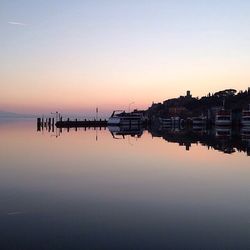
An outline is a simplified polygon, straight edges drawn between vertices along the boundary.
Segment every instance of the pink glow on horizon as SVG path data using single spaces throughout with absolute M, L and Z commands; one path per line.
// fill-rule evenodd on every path
M 180 1 L 161 1 L 146 3 L 139 1 L 112 1 L 108 4 L 103 1 L 78 1 L 74 3 L 67 1 L 43 1 L 30 4 L 28 0 L 22 4 L 10 1 L 3 1 L 0 5 L 2 12 L 1 31 L 0 86 L 0 110 L 27 113 L 44 113 L 57 109 L 63 112 L 92 112 L 97 106 L 102 110 L 109 112 L 114 109 L 128 109 L 129 103 L 134 102 L 132 108 L 145 109 L 154 102 L 156 103 L 185 94 L 187 90 L 191 90 L 193 97 L 200 97 L 221 90 L 229 88 L 244 90 L 250 86 L 249 58 L 250 54 L 249 39 L 249 1 L 220 1 L 219 5 L 212 1 Z

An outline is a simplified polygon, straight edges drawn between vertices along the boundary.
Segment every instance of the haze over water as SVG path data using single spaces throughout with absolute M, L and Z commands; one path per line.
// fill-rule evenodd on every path
M 228 154 L 203 146 L 199 143 L 192 145 L 189 151 L 177 143 L 171 143 L 159 137 L 154 137 L 145 130 L 140 138 L 128 136 L 123 139 L 114 139 L 108 129 L 104 130 L 70 130 L 69 134 L 65 131 L 58 137 L 54 137 L 55 133 L 37 132 L 34 120 L 0 122 L 0 156 L 1 160 L 0 173 L 0 219 L 1 249 L 248 249 L 250 244 L 249 236 L 250 218 L 249 182 L 250 177 L 249 159 L 244 151 Z

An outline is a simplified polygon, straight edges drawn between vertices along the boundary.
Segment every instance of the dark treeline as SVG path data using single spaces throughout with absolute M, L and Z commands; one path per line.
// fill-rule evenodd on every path
M 247 109 L 250 102 L 250 89 L 243 91 L 238 92 L 234 89 L 228 89 L 220 91 L 214 93 L 210 93 L 206 96 L 200 98 L 192 97 L 188 90 L 186 96 L 181 96 L 177 98 L 168 99 L 162 103 L 153 104 L 147 111 L 148 116 L 151 117 L 155 116 L 160 117 L 168 117 L 173 115 L 177 115 L 184 118 L 190 117 L 194 116 L 207 115 L 208 111 L 214 108 L 223 107 L 226 109 L 230 109 L 234 112 L 240 112 L 244 109 Z

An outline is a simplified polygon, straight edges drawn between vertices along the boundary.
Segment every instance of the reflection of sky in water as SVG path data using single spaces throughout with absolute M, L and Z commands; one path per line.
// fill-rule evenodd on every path
M 66 132 L 57 139 L 47 132 L 36 132 L 35 122 L 0 123 L 0 162 L 0 220 L 1 240 L 5 249 L 37 249 L 41 248 L 64 249 L 123 249 L 203 248 L 234 249 L 247 248 L 249 244 L 250 214 L 249 186 L 250 178 L 249 157 L 244 153 L 224 154 L 218 151 L 210 150 L 198 144 L 192 146 L 190 151 L 173 143 L 169 143 L 159 138 L 153 138 L 147 131 L 138 139 L 130 137 L 123 140 L 114 140 L 108 131 L 98 131 L 98 142 L 95 130 Z

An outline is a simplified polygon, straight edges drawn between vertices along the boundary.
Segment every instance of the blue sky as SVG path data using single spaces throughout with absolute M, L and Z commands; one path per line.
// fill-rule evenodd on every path
M 250 1 L 150 1 L 144 0 L 128 1 L 0 1 L 0 23 L 1 37 L 0 44 L 1 82 L 0 105 L 1 109 L 27 111 L 47 111 L 49 106 L 57 105 L 68 111 L 78 111 L 92 109 L 95 105 L 100 105 L 107 109 L 117 105 L 117 107 L 125 106 L 132 101 L 139 107 L 147 107 L 153 101 L 162 101 L 167 98 L 182 94 L 188 89 L 198 96 L 224 88 L 246 89 L 250 84 L 249 61 L 250 55 Z M 47 106 L 43 104 L 44 97 L 48 101 Z

